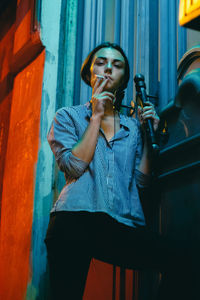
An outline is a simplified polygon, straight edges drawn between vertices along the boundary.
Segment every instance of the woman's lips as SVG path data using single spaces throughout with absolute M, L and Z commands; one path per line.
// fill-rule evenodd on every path
M 111 80 L 113 80 L 111 76 L 107 75 L 106 74 L 105 78 Z

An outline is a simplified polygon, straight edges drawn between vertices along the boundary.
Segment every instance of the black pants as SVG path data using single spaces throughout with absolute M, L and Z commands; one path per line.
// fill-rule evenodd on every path
M 195 275 L 199 265 L 197 260 L 199 253 L 197 244 L 193 245 L 185 241 L 173 241 L 167 238 L 152 232 L 144 227 L 135 229 L 118 222 L 106 214 L 102 213 L 76 212 L 58 212 L 51 215 L 46 237 L 45 241 L 47 248 L 50 276 L 50 283 L 52 290 L 52 295 L 54 300 L 62 300 L 66 299 L 81 300 L 83 295 L 86 280 L 91 258 L 96 258 L 106 262 L 127 268 L 136 270 L 153 269 L 163 272 L 163 278 L 170 277 L 171 279 L 171 287 L 166 287 L 164 282 L 158 296 L 158 299 L 182 299 L 200 299 L 195 286 Z M 165 282 L 170 282 L 169 278 Z M 162 289 L 166 291 L 162 293 Z

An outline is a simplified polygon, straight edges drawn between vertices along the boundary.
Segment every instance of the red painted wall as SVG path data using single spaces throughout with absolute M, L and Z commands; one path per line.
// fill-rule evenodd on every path
M 38 33 L 32 31 L 32 23 L 33 1 L 25 0 L 18 0 L 16 8 L 14 0 L 4 13 L 0 23 L 0 34 L 1 38 L 0 45 L 0 87 L 2 92 L 0 98 L 0 155 L 0 164 L 1 168 L 0 179 L 1 212 L 0 233 L 0 299 L 9 300 L 20 300 L 24 299 L 30 274 L 29 275 L 33 208 L 35 173 L 39 143 L 39 133 L 42 87 L 43 74 L 45 54 L 38 38 Z
M 9 65 L 13 55 L 13 49 L 15 26 L 15 16 L 16 12 L 15 5 L 14 1 L 4 12 L 0 17 L 0 92 L 0 152 L 0 212 L 1 210 L 1 206 L 2 184 L 4 167 L 6 151 L 8 134 L 9 128 L 10 110 L 12 97 L 12 86 L 10 73 L 10 69 Z
M 129 300 L 138 299 L 136 292 L 136 290 L 133 290 L 134 282 L 133 277 L 134 271 L 126 269 L 122 271 L 125 273 L 123 275 L 120 267 L 116 267 L 114 272 L 114 266 L 110 264 L 102 262 L 96 259 L 92 259 L 86 283 L 83 300 L 103 300 L 101 299 L 110 300 Z
M 35 172 L 39 142 L 40 109 L 41 103 L 42 77 L 42 73 L 44 62 L 44 53 L 43 53 L 21 72 L 16 76 L 13 89 L 12 105 L 11 109 L 9 133 L 3 182 L 2 204 L 1 213 L 1 272 L 0 281 L 1 289 L 1 299 L 7 300 L 16 299 L 22 300 L 26 291 L 27 284 L 29 277 L 29 259 L 31 247 L 32 220 L 34 192 Z

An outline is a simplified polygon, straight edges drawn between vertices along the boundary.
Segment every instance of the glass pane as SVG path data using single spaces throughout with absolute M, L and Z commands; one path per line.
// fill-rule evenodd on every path
M 200 32 L 195 30 L 189 29 L 187 29 L 187 50 L 188 50 L 197 45 L 200 45 Z

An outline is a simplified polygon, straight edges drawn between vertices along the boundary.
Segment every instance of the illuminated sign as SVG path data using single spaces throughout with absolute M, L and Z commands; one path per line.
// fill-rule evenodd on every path
M 190 28 L 200 30 L 200 0 L 180 0 L 179 13 L 179 22 L 181 26 L 185 26 Z

